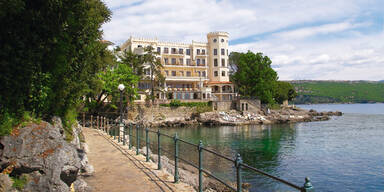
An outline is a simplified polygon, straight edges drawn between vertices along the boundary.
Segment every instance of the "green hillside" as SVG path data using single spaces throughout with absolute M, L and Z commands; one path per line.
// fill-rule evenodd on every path
M 365 103 L 384 102 L 384 82 L 360 81 L 291 81 L 296 90 L 298 95 L 295 99 L 294 103 L 298 104 L 313 103 Z

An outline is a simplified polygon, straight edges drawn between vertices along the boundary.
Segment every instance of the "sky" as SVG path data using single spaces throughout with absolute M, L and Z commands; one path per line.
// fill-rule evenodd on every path
M 230 33 L 230 51 L 245 52 L 249 50 L 253 52 L 260 52 L 272 59 L 272 66 L 278 73 L 280 80 L 384 80 L 384 0 L 244 0 L 103 0 L 113 13 L 111 21 L 103 25 L 104 39 L 111 41 L 117 45 L 124 43 L 131 35 L 136 37 L 157 38 L 162 41 L 181 42 L 191 43 L 192 40 L 206 42 L 206 33 L 216 31 L 224 31 Z

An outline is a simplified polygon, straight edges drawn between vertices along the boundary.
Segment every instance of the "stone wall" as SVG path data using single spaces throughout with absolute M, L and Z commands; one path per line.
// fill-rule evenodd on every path
M 218 111 L 228 111 L 236 108 L 235 107 L 235 106 L 233 101 L 215 101 L 211 104 L 213 105 L 213 110 Z
M 236 109 L 239 111 L 254 113 L 256 113 L 260 111 L 261 109 L 261 104 L 260 100 L 254 99 L 238 99 L 236 102 Z

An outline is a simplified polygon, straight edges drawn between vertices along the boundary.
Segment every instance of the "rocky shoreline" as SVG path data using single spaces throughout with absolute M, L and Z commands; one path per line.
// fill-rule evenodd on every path
M 236 126 L 240 125 L 263 124 L 276 124 L 300 122 L 325 121 L 330 119 L 331 116 L 342 116 L 342 112 L 338 111 L 318 112 L 314 110 L 307 110 L 296 107 L 289 106 L 278 110 L 260 110 L 254 113 L 246 112 L 242 112 L 234 110 L 222 112 L 216 111 L 201 113 L 193 113 L 182 116 L 170 116 L 159 118 L 153 118 L 151 119 L 146 116 L 142 119 L 134 121 L 127 121 L 130 123 L 139 123 L 149 127 L 175 127 L 197 125 L 217 125 Z
M 66 139 L 65 131 L 60 118 L 54 117 L 50 123 L 44 121 L 38 122 L 29 122 L 24 126 L 14 128 L 10 136 L 0 136 L 0 164 L 1 168 L 0 179 L 0 191 L 75 191 L 84 192 L 92 190 L 82 178 L 92 175 L 94 169 L 88 162 L 87 154 L 88 150 L 88 146 L 83 139 L 82 130 L 80 125 L 76 123 L 72 128 L 72 134 L 73 138 L 69 143 Z M 16 188 L 13 185 L 15 178 L 22 180 L 22 185 Z

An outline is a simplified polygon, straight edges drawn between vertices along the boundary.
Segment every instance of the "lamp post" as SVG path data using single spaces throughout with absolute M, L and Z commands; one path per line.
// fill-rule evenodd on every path
M 120 92 L 120 122 L 118 134 L 118 141 L 119 143 L 121 139 L 120 138 L 120 130 L 122 126 L 123 128 L 123 108 L 122 104 L 123 100 L 123 92 L 125 88 L 126 87 L 122 84 L 120 84 L 119 83 L 118 88 Z

